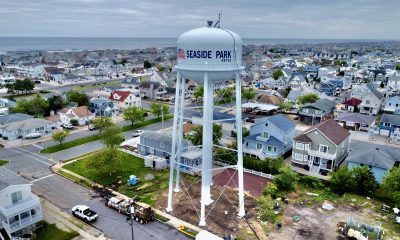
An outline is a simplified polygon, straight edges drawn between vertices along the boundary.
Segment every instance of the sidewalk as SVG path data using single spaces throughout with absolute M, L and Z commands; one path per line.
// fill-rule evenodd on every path
M 41 198 L 42 211 L 44 216 L 44 220 L 45 220 L 51 224 L 56 224 L 57 227 L 65 231 L 70 231 L 72 230 L 77 232 L 81 235 L 73 239 L 101 240 L 107 240 L 107 239 L 102 232 L 74 218 L 70 215 L 64 212 L 60 209 L 45 199 Z

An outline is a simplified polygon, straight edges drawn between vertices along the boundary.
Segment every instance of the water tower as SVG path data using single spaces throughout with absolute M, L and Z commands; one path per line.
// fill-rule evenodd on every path
M 214 104 L 213 99 L 213 87 L 216 82 L 223 81 L 235 80 L 236 107 L 235 126 L 237 133 L 237 165 L 233 166 L 238 172 L 239 204 L 238 208 L 239 210 L 238 214 L 241 218 L 245 214 L 244 205 L 243 170 L 242 133 L 241 94 L 241 80 L 239 76 L 239 71 L 243 69 L 242 62 L 242 40 L 236 33 L 219 27 L 219 22 L 213 26 L 213 22 L 209 21 L 207 26 L 190 30 L 184 33 L 178 38 L 177 47 L 177 64 L 175 68 L 177 75 L 172 142 L 172 149 L 170 161 L 170 173 L 167 212 L 173 211 L 172 204 L 173 192 L 180 192 L 179 185 L 182 146 L 183 136 L 183 130 L 185 86 L 185 79 L 193 80 L 204 85 L 203 108 L 203 116 L 202 120 L 203 130 L 201 174 L 202 179 L 201 186 L 201 193 L 200 226 L 205 226 L 206 215 L 205 214 L 206 206 L 213 202 L 210 191 L 212 185 L 213 157 L 212 155 L 214 146 L 213 141 L 213 123 L 219 121 L 213 119 Z M 174 171 L 176 170 L 175 188 L 173 190 L 174 180 Z

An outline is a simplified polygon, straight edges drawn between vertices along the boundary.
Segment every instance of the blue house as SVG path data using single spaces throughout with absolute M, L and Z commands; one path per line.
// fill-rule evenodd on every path
M 373 174 L 378 183 L 381 183 L 386 173 L 396 166 L 398 167 L 400 163 L 400 159 L 398 159 L 398 148 L 390 147 L 382 145 L 377 145 L 369 143 L 359 141 L 351 144 L 351 151 L 346 160 L 348 169 L 351 169 L 355 167 L 364 166 L 368 167 Z
M 329 96 L 331 96 L 335 94 L 337 89 L 337 86 L 333 83 L 332 83 L 329 81 L 325 83 L 321 83 L 320 86 L 319 91 L 324 93 Z
M 255 124 L 250 127 L 250 135 L 244 139 L 243 150 L 244 154 L 263 160 L 267 158 L 277 158 L 283 155 L 291 149 L 293 141 L 292 140 L 295 134 L 295 123 L 290 120 L 283 115 L 279 114 L 269 117 L 258 120 Z
M 110 99 L 104 98 L 93 98 L 90 100 L 89 107 L 90 111 L 96 114 L 96 116 L 106 116 L 111 117 L 117 115 L 118 111 L 118 109 Z
M 386 136 L 393 140 L 400 141 L 400 115 L 397 115 L 387 114 L 386 113 L 382 115 L 379 126 L 378 125 L 380 135 Z

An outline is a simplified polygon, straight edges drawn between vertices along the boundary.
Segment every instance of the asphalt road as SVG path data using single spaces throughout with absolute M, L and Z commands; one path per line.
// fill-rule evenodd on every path
M 70 209 L 75 205 L 80 204 L 84 204 L 89 206 L 95 211 L 99 213 L 99 220 L 91 225 L 100 230 L 113 239 L 127 240 L 131 240 L 131 229 L 126 220 L 125 216 L 105 206 L 103 200 L 97 194 L 90 190 L 51 172 L 50 167 L 54 162 L 46 157 L 32 151 L 30 151 L 38 148 L 34 146 L 26 146 L 22 148 L 17 147 L 13 148 L 4 148 L 0 149 L 0 159 L 6 159 L 11 162 L 4 167 L 18 174 L 32 182 L 32 189 L 35 194 L 45 198 L 66 212 L 70 213 Z M 155 239 L 164 240 L 187 240 L 188 238 L 169 226 L 157 221 L 143 225 L 134 222 L 135 239 L 151 240 Z

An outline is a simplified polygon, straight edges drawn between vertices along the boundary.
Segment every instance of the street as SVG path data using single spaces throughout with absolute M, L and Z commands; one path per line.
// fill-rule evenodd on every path
M 51 172 L 50 168 L 55 162 L 36 152 L 30 151 L 38 148 L 34 146 L 26 146 L 24 147 L 4 148 L 0 149 L 0 159 L 6 159 L 11 162 L 4 167 L 15 173 L 19 173 L 23 177 L 32 182 L 32 191 L 36 194 L 48 200 L 64 211 L 70 214 L 70 210 L 74 205 L 81 204 L 86 204 L 99 214 L 99 220 L 92 225 L 100 230 L 112 239 L 131 240 L 131 230 L 125 216 L 105 206 L 104 201 L 99 197 L 93 191 Z M 157 221 L 143 225 L 135 222 L 134 225 L 135 239 L 145 240 L 149 239 L 172 240 L 183 240 L 190 239 L 167 225 Z M 68 149 L 71 153 L 71 157 L 75 153 L 74 148 Z

